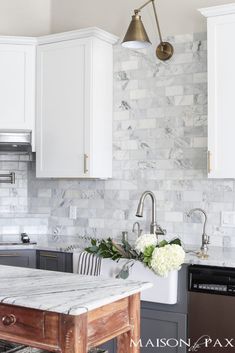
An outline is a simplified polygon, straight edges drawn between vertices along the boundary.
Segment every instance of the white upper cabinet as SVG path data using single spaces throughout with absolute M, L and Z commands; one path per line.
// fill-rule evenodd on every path
M 199 10 L 203 15 L 207 17 L 208 45 L 208 176 L 211 178 L 235 178 L 235 164 L 232 157 L 233 152 L 235 149 L 235 96 L 234 92 L 235 72 L 235 45 L 234 41 L 235 35 L 235 3 L 226 5 L 213 7 Z
M 0 37 L 0 129 L 19 130 L 17 129 L 31 130 L 33 138 L 32 144 L 34 152 L 36 144 L 36 177 L 69 178 L 110 178 L 112 174 L 112 129 L 113 95 L 113 44 L 117 41 L 118 37 L 96 28 L 90 28 L 35 38 L 13 37 Z
M 91 34 L 86 30 L 86 36 L 82 35 L 80 30 L 76 32 L 79 36 L 62 41 L 57 38 L 57 42 L 41 45 L 37 49 L 37 91 L 36 146 L 36 173 L 38 177 L 67 178 L 110 178 L 112 174 L 112 139 L 113 83 L 113 44 L 118 38 L 99 30 L 92 30 Z
M 37 176 L 44 177 L 74 177 L 83 176 L 87 173 L 84 169 L 88 163 L 88 157 L 85 162 L 85 154 L 90 155 L 89 144 L 89 111 L 86 109 L 89 108 L 89 71 L 88 71 L 90 56 L 90 46 L 88 41 L 80 40 L 72 40 L 59 43 L 45 45 L 38 47 L 38 53 L 37 68 L 38 72 L 37 91 L 38 103 L 36 132 L 37 130 Z
M 20 45 L 9 42 L 8 44 L 2 43 L 2 36 L 0 39 L 0 115 L 0 129 L 13 130 L 17 130 L 21 129 L 28 130 L 34 130 L 35 120 L 35 48 L 34 46 L 22 44 Z
M 113 44 L 118 38 L 96 29 L 83 35 L 81 31 L 77 31 L 77 38 L 58 40 L 52 43 L 41 45 L 37 48 L 37 96 L 36 141 L 36 173 L 38 177 L 69 178 L 108 178 L 112 176 L 112 144 L 113 78 Z

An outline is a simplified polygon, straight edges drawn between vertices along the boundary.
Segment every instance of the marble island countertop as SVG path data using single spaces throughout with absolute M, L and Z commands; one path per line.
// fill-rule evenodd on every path
M 48 271 L 7 266 L 0 265 L 0 281 L 1 285 L 0 296 L 0 303 L 9 304 L 24 307 L 72 315 L 78 315 L 83 313 L 100 307 L 152 287 L 152 283 L 137 281 L 110 279 L 100 277 L 82 276 L 75 274 Z

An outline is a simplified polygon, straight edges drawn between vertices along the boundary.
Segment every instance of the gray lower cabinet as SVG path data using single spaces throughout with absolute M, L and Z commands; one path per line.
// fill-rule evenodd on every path
M 141 353 L 149 353 L 155 351 L 159 352 L 172 353 L 186 353 L 186 348 L 181 342 L 186 340 L 187 334 L 187 315 L 178 313 L 163 311 L 154 310 L 148 309 L 142 309 L 141 314 Z
M 99 348 L 103 348 L 101 349 L 105 350 L 109 353 L 115 353 L 116 351 L 116 340 L 114 340 L 116 339 L 112 340 L 104 344 Z
M 48 251 L 38 250 L 37 253 L 37 268 L 39 269 L 55 271 L 64 272 L 68 272 L 72 273 L 73 271 L 73 265 L 72 254 L 70 253 L 59 252 L 53 251 Z
M 36 251 L 34 250 L 0 250 L 0 265 L 4 265 L 21 267 L 32 268 L 36 268 Z

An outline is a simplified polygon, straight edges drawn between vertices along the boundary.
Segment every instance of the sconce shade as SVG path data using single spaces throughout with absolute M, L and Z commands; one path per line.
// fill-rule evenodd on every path
M 126 34 L 123 40 L 122 45 L 124 47 L 132 49 L 142 49 L 147 47 L 151 45 L 151 43 L 149 39 L 140 16 L 137 12 L 132 16 L 132 20 L 129 26 Z

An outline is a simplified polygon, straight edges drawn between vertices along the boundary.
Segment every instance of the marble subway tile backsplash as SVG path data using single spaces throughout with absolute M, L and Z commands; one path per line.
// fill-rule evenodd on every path
M 0 184 L 0 234 L 26 229 L 33 234 L 51 234 L 50 241 L 64 241 L 66 237 L 76 240 L 77 234 L 101 237 L 112 236 L 119 239 L 122 230 L 128 230 L 131 234 L 132 224 L 137 220 L 135 214 L 138 201 L 142 191 L 149 189 L 155 192 L 157 200 L 158 221 L 162 227 L 167 229 L 169 236 L 178 235 L 187 243 L 199 244 L 201 240 L 202 220 L 198 213 L 189 218 L 185 214 L 193 207 L 203 207 L 208 213 L 208 231 L 213 245 L 221 245 L 227 243 L 231 236 L 231 242 L 235 247 L 235 228 L 221 227 L 221 211 L 235 211 L 235 187 L 234 180 L 207 180 L 207 87 L 206 36 L 204 32 L 199 34 L 177 36 L 169 38 L 175 48 L 175 54 L 169 62 L 160 62 L 156 59 L 153 48 L 143 51 L 130 51 L 118 45 L 114 48 L 114 105 L 113 128 L 113 180 L 41 180 L 35 178 L 35 164 L 14 162 L 6 164 L 0 161 L 1 170 L 16 170 L 17 184 L 13 186 Z M 144 218 L 139 220 L 143 229 L 148 230 L 150 202 L 146 200 L 146 213 Z M 77 206 L 77 220 L 69 219 L 69 206 Z M 23 216 L 17 219 L 17 213 Z
M 20 240 L 19 234 L 23 232 L 29 233 L 32 241 L 41 241 L 45 243 L 47 242 L 48 226 L 48 215 L 42 214 L 29 214 L 29 203 L 30 199 L 28 193 L 29 167 L 28 156 L 9 154 L 11 155 L 0 155 L 0 174 L 10 173 L 10 172 L 14 171 L 16 176 L 15 184 L 2 183 L 0 182 L 0 242 L 16 241 Z M 39 194 L 42 192 L 41 189 Z

